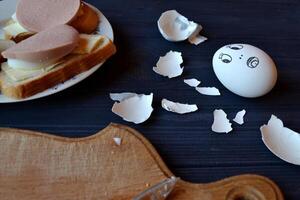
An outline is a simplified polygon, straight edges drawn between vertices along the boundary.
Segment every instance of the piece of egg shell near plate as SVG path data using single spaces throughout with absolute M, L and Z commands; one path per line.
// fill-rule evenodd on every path
M 175 10 L 168 10 L 161 15 L 157 23 L 158 23 L 158 27 L 160 32 L 165 39 L 170 41 L 175 42 L 183 41 L 187 39 L 196 31 L 199 26 L 198 24 L 192 21 L 190 21 L 185 17 L 179 13 Z
M 213 68 L 216 75 L 219 80 L 227 89 L 236 94 L 243 97 L 252 98 L 258 97 L 262 96 L 266 94 L 275 86 L 277 79 L 277 71 L 275 63 L 269 55 L 260 49 L 251 45 L 247 44 L 231 44 L 222 47 L 214 53 L 212 64 L 213 62 Z

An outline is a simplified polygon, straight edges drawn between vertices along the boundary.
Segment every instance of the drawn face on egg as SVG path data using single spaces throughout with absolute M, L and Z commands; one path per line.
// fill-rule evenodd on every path
M 259 97 L 269 92 L 275 85 L 277 78 L 277 72 L 275 63 L 272 59 L 267 53 L 260 49 L 254 46 L 247 44 L 243 44 L 239 43 L 235 44 L 226 45 L 218 49 L 215 53 L 212 60 L 213 69 L 219 81 L 230 91 L 240 96 L 250 98 Z
M 259 64 L 259 58 L 255 56 L 247 55 L 243 55 L 247 52 L 247 47 L 244 47 L 244 45 L 238 44 L 231 44 L 233 45 L 228 45 L 227 44 L 226 49 L 230 49 L 230 51 L 226 51 L 226 53 L 220 53 L 219 58 L 224 64 L 229 64 L 233 62 L 238 60 L 242 60 L 243 63 L 250 68 L 256 68 Z

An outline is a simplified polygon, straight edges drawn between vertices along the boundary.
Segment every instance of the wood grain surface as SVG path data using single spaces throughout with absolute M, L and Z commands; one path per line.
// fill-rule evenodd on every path
M 298 0 L 186 0 L 152 0 L 148 1 L 134 0 L 125 1 L 121 0 L 107 1 L 87 0 L 92 4 L 99 8 L 109 19 L 114 29 L 118 53 L 92 76 L 74 87 L 52 96 L 31 102 L 0 105 L 0 126 L 35 130 L 70 137 L 80 137 L 87 136 L 105 127 L 111 122 L 124 123 L 142 132 L 156 148 L 173 173 L 188 181 L 204 183 L 243 173 L 257 173 L 271 178 L 283 189 L 286 199 L 298 200 L 300 195 L 300 168 L 282 161 L 269 152 L 262 142 L 259 127 L 269 119 L 271 114 L 275 114 L 284 121 L 286 126 L 296 131 L 300 132 L 300 78 L 300 53 L 299 49 L 300 19 L 300 4 Z M 273 57 L 278 67 L 279 77 L 278 83 L 272 92 L 266 96 L 256 99 L 245 99 L 232 94 L 221 85 L 214 75 L 211 64 L 212 55 L 220 47 L 227 43 L 244 42 L 260 47 Z M 157 29 L 156 22 L 161 13 L 168 9 L 175 9 L 197 22 L 201 23 L 204 28 L 203 34 L 210 39 L 198 47 L 185 43 L 171 43 L 164 40 Z M 121 92 L 130 91 L 141 93 L 154 93 L 154 112 L 150 120 L 140 125 L 126 123 L 111 112 L 112 102 L 109 98 L 109 92 Z M 169 49 L 183 52 L 185 70 L 182 77 L 169 80 L 153 73 L 152 69 L 160 55 L 164 55 Z M 213 118 L 212 113 L 215 108 L 223 108 L 232 119 L 236 112 L 244 108 L 248 111 L 243 126 L 234 125 L 234 132 L 227 135 L 215 134 L 210 131 Z M 163 97 L 175 101 L 198 104 L 199 112 L 182 116 L 169 113 L 161 109 L 160 102 Z M 202 96 L 184 84 L 182 79 L 193 77 L 200 79 L 205 86 L 217 86 L 223 95 L 219 97 Z
M 111 123 L 108 127 L 89 137 L 74 139 L 54 136 L 43 133 L 14 129 L 0 129 L 0 196 L 2 200 L 53 199 L 59 200 L 78 199 L 129 200 L 150 187 L 159 183 L 170 177 L 174 176 L 166 166 L 152 145 L 138 132 L 128 127 Z M 193 184 L 179 180 L 169 199 L 178 200 L 195 200 L 200 198 L 204 200 L 236 200 L 240 199 L 255 200 L 284 200 L 281 191 L 272 181 L 264 177 L 255 175 L 240 175 L 209 184 Z M 115 136 L 121 138 L 121 144 L 117 145 L 114 141 Z

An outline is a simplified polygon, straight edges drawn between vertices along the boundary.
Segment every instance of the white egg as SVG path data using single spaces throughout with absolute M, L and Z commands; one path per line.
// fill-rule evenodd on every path
M 245 44 L 231 44 L 225 46 L 221 48 L 214 54 L 213 61 L 213 68 L 215 73 L 217 77 L 220 81 L 227 89 L 236 94 L 243 97 L 253 98 L 262 96 L 269 92 L 275 86 L 277 79 L 277 70 L 275 64 L 270 56 L 260 49 L 251 45 Z

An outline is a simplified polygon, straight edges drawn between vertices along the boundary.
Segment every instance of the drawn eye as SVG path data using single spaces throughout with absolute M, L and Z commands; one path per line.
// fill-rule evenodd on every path
M 251 68 L 256 68 L 259 64 L 259 59 L 256 57 L 250 57 L 247 61 L 247 66 Z
M 228 45 L 227 47 L 233 50 L 239 50 L 243 48 L 243 45 L 237 44 L 235 45 Z
M 221 58 L 222 62 L 226 63 L 230 63 L 232 61 L 232 57 L 230 55 L 221 53 L 219 57 L 220 60 Z

